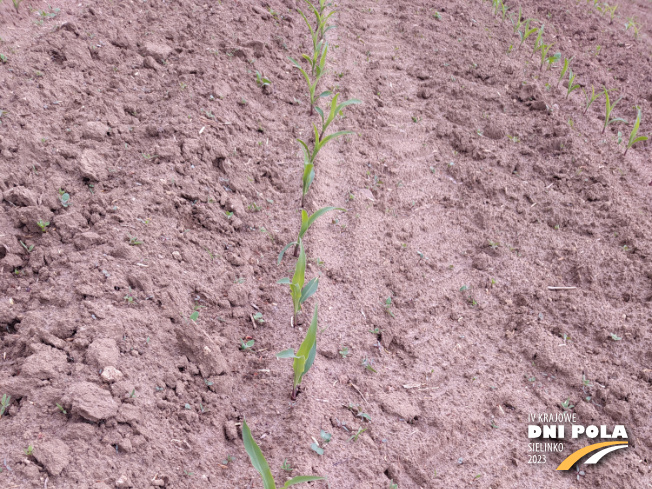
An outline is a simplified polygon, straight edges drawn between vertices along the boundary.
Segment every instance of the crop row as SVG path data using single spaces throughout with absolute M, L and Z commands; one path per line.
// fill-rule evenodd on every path
M 328 133 L 331 124 L 341 115 L 346 107 L 361 103 L 357 98 L 339 102 L 339 94 L 328 90 L 319 92 L 321 79 L 327 72 L 326 66 L 329 49 L 325 34 L 336 26 L 327 23 L 335 12 L 325 0 L 319 0 L 319 4 L 314 4 L 309 0 L 304 0 L 309 10 L 307 15 L 301 10 L 297 9 L 308 28 L 312 41 L 312 53 L 302 54 L 302 58 L 306 63 L 305 67 L 298 61 L 290 57 L 290 63 L 299 70 L 306 84 L 310 115 L 318 114 L 319 118 L 318 123 L 313 123 L 309 138 L 298 139 L 302 155 L 300 225 L 297 239 L 287 244 L 278 255 L 277 264 L 281 263 L 287 250 L 294 246 L 293 256 L 297 258 L 292 278 L 281 278 L 277 283 L 288 286 L 293 309 L 291 323 L 293 327 L 298 324 L 298 316 L 301 312 L 303 304 L 317 292 L 319 284 L 319 277 L 315 277 L 306 282 L 306 270 L 307 258 L 304 241 L 307 231 L 318 218 L 331 211 L 345 211 L 345 209 L 332 206 L 323 207 L 311 215 L 305 210 L 306 198 L 315 179 L 317 158 L 323 148 L 330 142 L 342 136 L 353 133 L 347 129 Z M 275 354 L 278 359 L 293 359 L 293 380 L 291 399 L 296 400 L 302 380 L 315 361 L 318 323 L 318 306 L 315 302 L 311 321 L 304 338 L 297 350 L 288 349 Z M 262 452 L 256 443 L 245 420 L 243 420 L 242 435 L 245 449 L 254 467 L 260 475 L 265 489 L 275 489 L 276 485 L 271 470 Z M 322 476 L 297 476 L 284 483 L 283 488 L 304 482 L 323 480 Z M 320 99 L 331 97 L 326 109 L 319 108 Z M 308 19 L 314 15 L 314 24 Z M 259 74 L 261 86 L 264 81 Z
M 533 18 L 523 18 L 520 6 L 517 14 L 515 13 L 508 14 L 510 8 L 501 0 L 491 0 L 494 15 L 500 16 L 503 22 L 507 17 L 511 21 L 514 34 L 519 37 L 518 51 L 530 37 L 536 35 L 532 49 L 532 56 L 538 55 L 540 59 L 540 72 L 546 65 L 546 71 L 550 70 L 556 63 L 561 61 L 562 55 L 559 51 L 555 53 L 551 51 L 554 43 L 544 43 L 545 23 Z M 594 102 L 603 95 L 605 99 L 605 115 L 602 133 L 603 135 L 609 125 L 617 123 L 628 123 L 625 119 L 618 117 L 613 117 L 612 113 L 616 106 L 622 99 L 622 96 L 612 103 L 609 93 L 617 90 L 604 88 L 596 93 L 595 88 L 592 84 L 590 94 L 576 82 L 577 76 L 573 71 L 571 66 L 572 58 L 564 58 L 556 86 L 567 76 L 565 83 L 567 100 L 573 91 L 581 89 L 585 97 L 584 110 L 585 115 Z M 642 111 L 639 105 L 635 105 L 637 115 L 631 130 L 624 154 L 636 143 L 648 140 L 648 136 L 639 136 L 638 133 L 642 116 Z M 616 8 L 597 4 L 597 0 L 593 2 L 603 14 L 609 11 L 612 23 Z M 508 52 L 512 51 L 513 45 L 510 45 Z M 619 132 L 619 143 L 621 137 Z

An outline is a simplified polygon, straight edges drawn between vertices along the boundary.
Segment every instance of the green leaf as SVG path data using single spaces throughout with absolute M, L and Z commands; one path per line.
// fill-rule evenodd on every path
M 308 363 L 312 351 L 316 346 L 317 320 L 317 313 L 318 307 L 316 304 L 312 322 L 300 347 L 296 353 L 296 357 L 293 364 L 294 376 L 294 387 L 298 386 L 301 382 L 303 376 L 311 366 L 311 363 Z
M 251 432 L 245 420 L 243 418 L 242 432 L 242 436 L 245 449 L 253 466 L 260 475 L 263 481 L 264 489 L 277 489 L 269 466 L 259 447 L 256 443 L 251 434 Z
M 286 277 L 287 278 L 283 278 L 277 281 L 277 284 L 291 284 L 291 283 L 290 279 Z
M 326 97 L 332 95 L 332 92 L 327 90 L 319 94 L 318 98 L 321 98 Z
M 319 455 L 322 456 L 324 453 L 324 449 L 318 446 L 317 443 L 315 443 L 313 442 L 310 447 L 311 449 Z
M 303 186 L 303 195 L 307 194 L 315 176 L 314 165 L 315 164 L 309 163 L 304 165 L 304 173 L 302 178 Z
M 281 251 L 278 256 L 277 263 L 277 265 L 280 265 L 286 251 L 292 246 L 296 244 L 296 242 L 292 242 L 288 244 L 281 250 Z M 276 283 L 290 283 L 289 278 L 280 280 L 287 280 L 287 282 L 283 282 L 279 281 Z
M 301 226 L 299 234 L 299 238 L 303 238 L 303 237 L 312 224 L 320 217 L 324 214 L 330 211 L 334 210 L 338 210 L 346 212 L 346 209 L 329 206 L 324 208 L 320 209 L 310 216 L 309 217 L 305 210 L 302 210 Z
M 315 277 L 307 284 L 302 288 L 300 302 L 302 304 L 309 298 L 316 293 L 318 286 L 318 281 L 319 281 L 318 277 Z
M 284 350 L 276 354 L 277 359 L 283 359 L 296 358 L 295 354 L 293 349 L 287 349 L 289 350 Z
M 348 130 L 343 130 L 329 135 L 319 142 L 319 149 L 325 145 L 325 144 L 331 140 L 341 136 L 349 134 L 353 134 L 355 132 Z
M 630 146 L 637 143 L 638 142 L 645 141 L 649 139 L 648 136 L 641 136 L 637 138 L 630 142 Z
M 316 476 L 298 476 L 292 479 L 291 479 L 285 483 L 284 488 L 301 483 L 315 481 L 322 480 L 326 479 L 324 477 Z
M 306 257 L 302 241 L 300 238 L 298 241 L 300 249 L 300 253 L 295 267 L 295 271 L 294 275 L 292 279 L 292 284 L 298 286 L 300 291 L 303 287 L 305 279 Z
M 198 318 L 199 314 L 199 312 L 198 311 L 194 311 L 190 316 L 190 320 L 195 321 L 195 323 Z

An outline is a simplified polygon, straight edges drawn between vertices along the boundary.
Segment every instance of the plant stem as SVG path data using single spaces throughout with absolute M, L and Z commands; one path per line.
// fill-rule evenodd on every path
M 298 257 L 299 255 L 299 247 L 298 242 L 295 246 L 294 251 L 294 257 Z

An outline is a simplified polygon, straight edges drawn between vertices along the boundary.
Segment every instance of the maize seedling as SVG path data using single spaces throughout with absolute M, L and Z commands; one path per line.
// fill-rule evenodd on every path
M 359 104 L 362 102 L 357 99 L 351 99 L 341 103 L 337 105 L 337 100 L 340 94 L 336 93 L 333 97 L 331 101 L 331 105 L 329 114 L 327 119 L 325 115 L 321 108 L 317 107 L 315 109 L 321 117 L 322 124 L 322 128 L 319 137 L 321 139 L 329 125 L 330 125 L 338 114 L 342 116 L 342 111 L 346 106 L 355 104 Z
M 261 477 L 264 489 L 276 489 L 275 481 L 270 468 L 258 445 L 253 438 L 249 427 L 243 418 L 242 431 L 242 436 L 245 449 L 250 459 L 251 463 Z M 324 477 L 316 476 L 297 476 L 287 481 L 282 487 L 283 489 L 300 483 L 313 481 L 324 480 Z
M 542 38 L 544 31 L 544 25 L 543 25 L 539 28 L 537 36 L 535 40 L 535 43 L 533 47 L 533 55 L 538 51 L 542 49 L 543 44 L 543 40 Z
M 521 41 L 519 45 L 519 50 L 524 42 L 535 32 L 539 29 L 535 27 L 531 28 L 529 28 L 529 26 L 530 22 L 535 19 L 527 19 L 524 24 L 524 30 L 523 32 L 519 31 L 519 36 Z
M 320 43 L 320 54 L 318 64 L 314 57 L 316 65 L 311 63 L 312 69 L 314 73 L 314 80 L 311 81 L 310 77 L 308 74 L 293 58 L 289 57 L 290 60 L 295 67 L 298 68 L 306 81 L 309 90 L 310 104 L 310 114 L 314 114 L 314 107 L 317 99 L 330 95 L 331 91 L 325 91 L 317 96 L 315 94 L 320 79 L 324 72 L 325 63 L 328 50 L 328 46 L 324 43 Z M 311 62 L 311 58 L 306 55 L 302 55 L 307 59 Z
M 581 88 L 579 84 L 574 84 L 574 79 L 575 81 L 576 76 L 573 72 L 572 69 L 569 69 L 569 78 L 566 99 L 573 91 Z
M 267 78 L 262 75 L 259 71 L 256 71 L 256 82 L 258 86 L 262 87 L 269 86 L 271 85 L 271 81 Z
M 570 66 L 570 62 L 573 58 L 565 58 L 563 66 L 558 79 L 557 86 L 557 88 L 559 84 L 561 80 L 562 80 Z
M 523 22 L 522 14 L 522 10 L 520 6 L 519 8 L 518 16 L 515 21 L 514 19 L 516 19 L 512 16 L 511 20 L 513 24 L 513 29 L 515 35 L 519 30 Z
M 346 212 L 346 209 L 333 207 L 325 207 L 320 209 L 310 216 L 308 214 L 303 208 L 301 211 L 301 227 L 299 232 L 297 241 L 287 244 L 280 253 L 277 260 L 277 264 L 280 264 L 286 251 L 293 245 L 295 245 L 294 256 L 298 256 L 299 252 L 299 241 L 302 240 L 306 232 L 315 221 L 325 213 L 335 210 Z
M 305 278 L 306 256 L 302 241 L 300 238 L 298 241 L 300 252 L 295 268 L 295 272 L 292 279 L 286 278 L 281 279 L 276 283 L 281 284 L 286 284 L 290 286 L 290 291 L 293 304 L 293 325 L 297 324 L 297 316 L 301 309 L 302 304 L 317 291 L 318 285 L 318 277 L 313 278 L 304 287 Z
M 307 160 L 314 164 L 316 156 L 320 150 L 324 147 L 326 143 L 340 136 L 353 133 L 353 131 L 347 130 L 338 131 L 327 136 L 322 139 L 322 138 L 315 124 L 313 124 L 315 143 L 312 151 L 311 152 L 307 144 L 307 143 L 302 140 L 298 139 L 298 142 L 301 144 L 304 151 L 304 159 L 307 158 Z
M 603 135 L 607 127 L 611 124 L 617 122 L 627 122 L 621 118 L 617 118 L 611 119 L 611 114 L 613 110 L 617 104 L 622 98 L 622 97 L 617 100 L 612 105 L 609 97 L 608 90 L 604 87 L 604 92 L 606 101 L 605 108 L 605 123 L 602 132 Z
M 276 358 L 293 358 L 293 368 L 294 374 L 293 387 L 291 399 L 295 400 L 297 395 L 298 389 L 303 377 L 309 370 L 314 362 L 316 354 L 316 339 L 318 319 L 318 306 L 315 305 L 312 321 L 310 326 L 307 331 L 304 339 L 296 353 L 291 349 L 282 351 L 276 354 Z
M 317 27 L 315 30 L 318 36 L 318 39 L 322 40 L 324 36 L 329 29 L 335 28 L 334 24 L 329 26 L 326 24 L 328 20 L 335 12 L 334 10 L 329 13 L 325 16 L 325 9 L 332 4 L 326 4 L 326 0 L 319 0 L 319 8 L 317 8 L 308 0 L 304 0 L 308 5 L 311 9 L 315 15 L 317 23 Z
M 626 155 L 628 150 L 635 144 L 638 142 L 649 140 L 647 136 L 637 136 L 641 120 L 642 115 L 642 111 L 639 106 L 635 106 L 637 113 L 637 117 L 632 130 L 629 137 L 629 141 L 626 149 L 624 155 Z
M 546 71 L 549 71 L 554 63 L 555 63 L 561 59 L 561 54 L 562 53 L 558 52 L 546 57 L 545 61 L 547 65 L 547 67 Z
M 553 61 L 549 62 L 547 54 L 552 45 L 553 44 L 542 44 L 539 49 L 540 49 L 541 62 L 540 67 L 540 71 L 543 69 L 544 63 L 548 62 L 549 64 L 548 68 L 549 70 L 550 64 L 555 61 L 554 60 L 554 55 L 550 57 L 553 59 Z
M 594 87 L 592 85 L 592 92 L 590 96 L 588 94 L 583 88 L 582 91 L 584 93 L 586 101 L 585 109 L 583 113 L 586 114 L 588 110 L 595 100 L 597 100 L 601 94 L 599 91 L 596 95 Z

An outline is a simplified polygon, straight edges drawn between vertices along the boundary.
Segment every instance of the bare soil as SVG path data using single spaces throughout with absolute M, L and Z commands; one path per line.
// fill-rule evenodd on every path
M 493 15 L 490 1 L 337 1 L 336 28 L 327 34 L 331 49 L 323 85 L 364 103 L 348 108 L 334 126 L 356 132 L 331 143 L 318 158 L 316 178 L 306 204 L 311 213 L 327 204 L 348 209 L 320 219 L 307 234 L 308 277 L 320 276 L 319 290 L 304 311 L 319 303 L 318 354 L 295 402 L 291 402 L 292 364 L 274 353 L 300 345 L 308 315 L 293 329 L 290 294 L 275 281 L 292 273 L 292 256 L 277 265 L 277 254 L 298 232 L 302 160 L 296 138 L 310 137 L 312 123 L 302 78 L 288 61 L 313 48 L 296 1 L 24 1 L 17 10 L 6 0 L 0 6 L 0 111 L 0 391 L 12 400 L 0 423 L 0 484 L 5 488 L 262 488 L 244 450 L 239 427 L 245 417 L 278 479 L 306 473 L 329 477 L 312 487 L 405 489 L 473 486 L 483 488 L 647 487 L 652 477 L 652 401 L 650 144 L 640 143 L 625 155 L 617 133 L 626 141 L 639 104 L 643 111 L 641 134 L 652 134 L 651 2 L 621 0 L 613 23 L 585 1 L 522 1 L 523 15 L 545 21 L 545 39 L 569 59 L 582 87 L 613 88 L 612 100 L 623 97 L 613 114 L 629 123 L 611 125 L 603 135 L 604 97 L 583 114 L 583 94 L 557 85 L 561 62 L 541 71 L 530 39 L 521 47 L 510 23 Z M 553 470 L 570 453 L 587 442 L 569 440 L 563 453 L 547 453 L 547 464 L 529 464 L 527 413 L 561 413 L 566 400 L 582 424 L 626 425 L 631 446 L 594 465 L 563 473 Z M 271 91 L 255 84 L 256 70 L 272 80 Z M 630 17 L 641 26 L 637 39 L 625 26 Z M 316 440 L 325 450 L 321 456 L 309 448 Z M 252 340 L 252 349 L 240 351 L 240 340 Z M 321 429 L 333 436 L 325 445 Z M 260 311 L 264 325 L 251 319 Z

